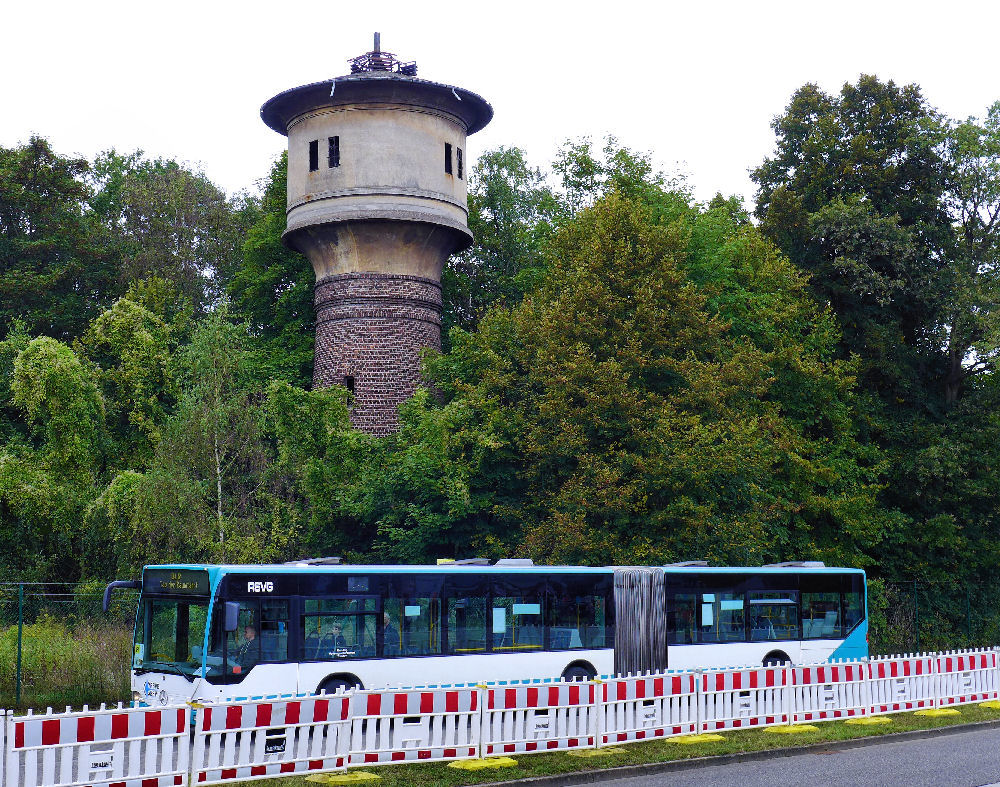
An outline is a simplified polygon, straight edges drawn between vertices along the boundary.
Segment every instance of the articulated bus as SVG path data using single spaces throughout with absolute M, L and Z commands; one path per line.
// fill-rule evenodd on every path
M 492 565 L 455 563 L 436 566 L 325 565 L 319 560 L 279 565 L 166 565 L 145 567 L 140 582 L 113 582 L 105 592 L 105 603 L 114 587 L 141 587 L 134 637 L 132 684 L 134 700 L 147 704 L 328 691 L 347 686 L 374 688 L 549 678 L 587 679 L 597 675 L 638 671 L 864 658 L 867 654 L 866 588 L 864 571 L 804 563 L 757 567 L 708 567 L 700 563 L 657 567 L 608 567 L 534 566 L 530 561 L 504 560 Z

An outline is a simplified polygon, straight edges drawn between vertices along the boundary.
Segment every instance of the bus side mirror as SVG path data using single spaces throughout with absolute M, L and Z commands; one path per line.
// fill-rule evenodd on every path
M 230 632 L 238 630 L 238 620 L 240 607 L 238 602 L 225 602 L 224 623 L 224 631 Z
M 103 612 L 107 613 L 109 609 L 111 595 L 114 590 L 119 588 L 136 589 L 141 589 L 142 585 L 141 581 L 127 581 L 117 580 L 110 583 L 106 586 L 103 597 L 102 608 Z

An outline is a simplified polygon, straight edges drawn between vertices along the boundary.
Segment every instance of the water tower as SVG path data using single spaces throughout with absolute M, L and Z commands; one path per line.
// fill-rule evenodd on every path
M 355 394 L 352 423 L 366 432 L 384 436 L 397 428 L 397 406 L 413 393 L 420 380 L 420 350 L 441 347 L 441 272 L 446 257 L 471 245 L 472 237 L 467 225 L 467 136 L 483 128 L 492 119 L 493 109 L 483 98 L 464 89 L 416 78 L 417 66 L 381 50 L 377 32 L 372 51 L 351 60 L 351 74 L 289 90 L 272 97 L 261 109 L 262 120 L 272 129 L 288 136 L 288 193 L 285 244 L 307 256 L 315 272 L 316 327 L 314 386 L 344 385 Z

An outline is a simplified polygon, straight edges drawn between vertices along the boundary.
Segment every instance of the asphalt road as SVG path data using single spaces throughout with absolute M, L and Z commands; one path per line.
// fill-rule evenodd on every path
M 1000 782 L 1000 729 L 987 729 L 916 740 L 880 744 L 845 750 L 815 750 L 808 753 L 759 761 L 740 762 L 603 782 L 606 787 L 651 787 L 655 785 L 683 785 L 687 787 L 786 787 L 817 786 L 886 787 L 899 785 L 909 787 L 997 787 Z

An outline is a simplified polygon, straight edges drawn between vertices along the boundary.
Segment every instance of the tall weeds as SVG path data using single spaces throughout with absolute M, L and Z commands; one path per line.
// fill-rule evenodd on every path
M 102 623 L 82 622 L 72 627 L 48 614 L 43 614 L 33 623 L 24 626 L 22 649 L 22 683 L 20 704 L 15 704 L 16 684 L 17 626 L 0 631 L 0 707 L 16 709 L 92 705 L 130 700 L 129 674 L 132 632 L 125 627 Z

